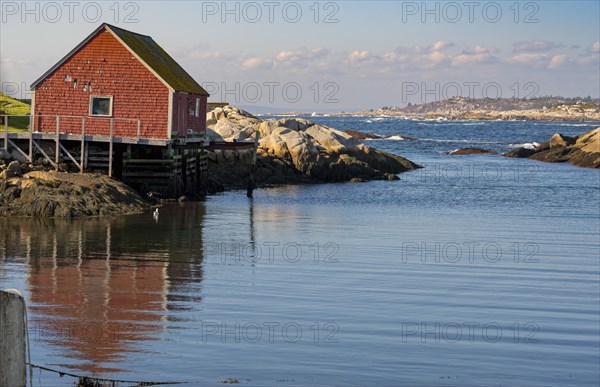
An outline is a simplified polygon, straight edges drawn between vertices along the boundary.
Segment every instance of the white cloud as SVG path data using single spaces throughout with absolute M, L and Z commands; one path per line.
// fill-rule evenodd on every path
M 305 49 L 294 51 L 280 51 L 275 57 L 274 61 L 280 63 L 290 63 L 310 61 L 326 57 L 328 53 L 328 50 L 321 48 L 316 48 L 314 49 Z
M 360 51 L 356 50 L 347 55 L 347 61 L 351 63 L 360 63 L 365 62 L 372 63 L 375 58 L 372 52 L 368 51 Z
M 548 66 L 549 69 L 554 69 L 558 68 L 562 66 L 566 63 L 568 59 L 567 55 L 566 55 L 560 54 L 562 55 L 555 55 L 551 60 Z
M 513 53 L 522 53 L 545 52 L 550 51 L 554 49 L 559 48 L 563 46 L 563 44 L 544 40 L 533 40 L 529 41 L 524 41 L 518 42 L 513 44 Z
M 512 64 L 531 65 L 541 65 L 548 57 L 548 55 L 543 53 L 525 53 L 521 54 L 515 55 L 506 59 L 507 62 Z
M 493 47 L 488 48 L 478 45 L 471 51 L 464 51 L 460 54 L 456 56 L 452 59 L 452 65 L 456 66 L 460 66 L 468 64 L 490 62 L 495 60 L 494 54 L 500 51 L 497 48 Z
M 247 59 L 242 62 L 242 68 L 245 70 L 267 69 L 272 69 L 273 65 L 273 61 L 269 59 L 265 59 L 256 57 L 252 57 Z
M 450 47 L 454 46 L 454 43 L 443 40 L 441 40 L 436 42 L 430 47 L 431 52 L 432 51 L 440 51 Z
M 439 51 L 432 51 L 432 52 L 426 55 L 425 58 L 429 61 L 428 65 L 435 65 L 450 60 L 450 56 Z

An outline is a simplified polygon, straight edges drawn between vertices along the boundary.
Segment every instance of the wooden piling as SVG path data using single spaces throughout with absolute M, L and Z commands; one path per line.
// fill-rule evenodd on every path
M 111 118 L 110 123 L 110 132 L 109 151 L 109 155 L 108 176 L 112 178 L 113 151 L 113 136 L 114 124 L 114 120 L 115 119 Z
M 81 143 L 80 148 L 81 146 L 80 161 L 80 173 L 82 174 L 84 173 L 85 163 L 84 159 L 85 149 L 85 117 L 82 117 L 81 139 Z
M 186 151 L 182 151 L 181 164 L 181 171 L 182 187 L 181 189 L 184 194 L 187 193 L 187 187 L 188 189 L 187 180 L 188 177 L 187 172 L 187 156 Z
M 33 163 L 34 162 L 33 157 L 33 119 L 30 115 L 29 136 L 29 147 L 28 158 L 31 163 Z
M 56 120 L 55 149 L 55 167 L 56 171 L 59 171 L 60 155 L 60 137 L 59 139 L 60 133 L 60 116 L 56 116 Z
M 0 386 L 4 386 L 25 387 L 27 382 L 26 371 L 26 338 L 25 301 L 20 292 L 14 289 L 8 289 L 4 291 L 0 291 Z
M 252 197 L 253 195 L 253 191 L 255 184 L 254 177 L 256 168 L 257 160 L 257 149 L 260 135 L 259 131 L 255 132 L 255 137 L 253 153 L 252 166 L 251 164 L 250 174 L 248 182 L 247 193 L 247 197 Z

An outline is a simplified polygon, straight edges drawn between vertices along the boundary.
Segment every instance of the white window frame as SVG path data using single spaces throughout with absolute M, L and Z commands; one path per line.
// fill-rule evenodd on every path
M 113 96 L 97 95 L 90 95 L 89 110 L 89 114 L 90 116 L 101 117 L 112 117 L 113 115 Z M 98 98 L 109 99 L 109 114 L 93 114 L 93 102 L 95 98 Z
M 196 98 L 195 111 L 195 117 L 199 117 L 200 111 L 200 102 L 201 104 L 200 98 Z

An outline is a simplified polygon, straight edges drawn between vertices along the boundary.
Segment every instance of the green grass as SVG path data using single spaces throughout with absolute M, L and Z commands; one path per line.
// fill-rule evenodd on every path
M 25 115 L 30 114 L 31 109 L 30 105 L 14 99 L 0 93 L 0 115 L 6 114 L 9 115 Z M 8 128 L 9 132 L 21 132 L 29 130 L 29 117 L 25 116 L 21 117 L 9 117 L 8 122 Z M 4 123 L 0 127 L 0 131 L 4 131 Z

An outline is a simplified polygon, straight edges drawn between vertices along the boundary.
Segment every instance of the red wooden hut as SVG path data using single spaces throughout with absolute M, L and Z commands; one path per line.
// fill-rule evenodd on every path
M 179 137 L 196 137 L 204 134 L 206 123 L 207 92 L 170 56 L 150 37 L 125 30 L 105 23 L 101 25 L 70 52 L 32 84 L 32 125 L 34 131 L 56 133 L 115 136 L 127 138 L 169 140 Z

